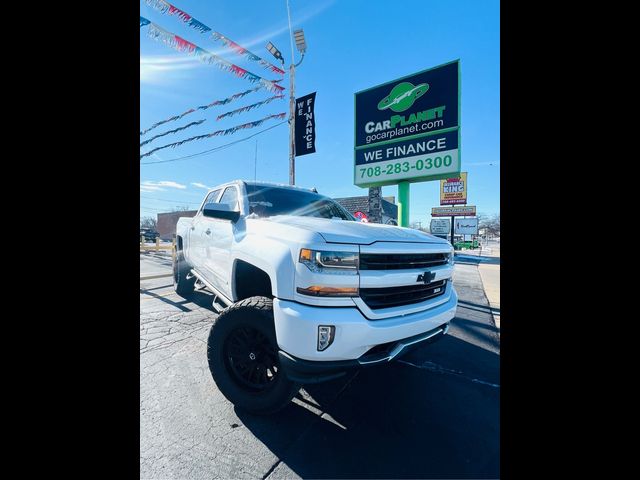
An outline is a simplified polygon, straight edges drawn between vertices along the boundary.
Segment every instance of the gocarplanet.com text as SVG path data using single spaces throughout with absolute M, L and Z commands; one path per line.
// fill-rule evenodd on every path
M 446 106 L 442 106 L 431 109 L 410 114 L 408 118 L 402 115 L 394 115 L 388 120 L 380 122 L 366 122 L 364 131 L 368 134 L 365 139 L 367 144 L 374 142 L 393 138 L 397 136 L 431 130 L 443 126 L 445 122 L 441 119 Z

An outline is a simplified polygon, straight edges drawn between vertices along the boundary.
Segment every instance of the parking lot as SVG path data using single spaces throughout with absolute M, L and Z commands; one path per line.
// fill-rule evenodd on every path
M 211 294 L 198 292 L 188 301 L 174 293 L 170 277 L 140 281 L 140 477 L 144 479 L 283 478 L 499 478 L 500 394 L 500 356 L 499 339 L 476 260 L 462 257 L 455 267 L 454 282 L 460 298 L 457 314 L 446 337 L 440 341 L 416 350 L 396 362 L 363 370 L 332 382 L 306 386 L 287 408 L 275 415 L 267 417 L 253 416 L 235 408 L 219 392 L 209 372 L 206 354 L 207 337 L 214 314 Z M 140 254 L 141 277 L 170 272 L 172 257 L 160 254 Z M 499 315 L 494 304 L 493 313 Z

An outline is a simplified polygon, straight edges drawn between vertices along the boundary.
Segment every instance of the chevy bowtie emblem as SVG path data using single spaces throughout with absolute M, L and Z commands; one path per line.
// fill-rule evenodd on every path
M 423 282 L 426 285 L 430 283 L 435 278 L 436 274 L 437 273 L 427 272 L 422 273 L 424 274 L 419 274 L 417 280 L 415 281 L 419 282 Z

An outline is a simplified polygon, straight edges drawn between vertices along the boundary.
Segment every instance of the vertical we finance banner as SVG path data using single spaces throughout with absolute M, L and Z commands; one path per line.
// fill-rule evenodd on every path
M 314 92 L 295 100 L 295 157 L 313 153 L 315 153 L 315 141 L 316 133 L 314 113 L 314 109 L 316 92 Z

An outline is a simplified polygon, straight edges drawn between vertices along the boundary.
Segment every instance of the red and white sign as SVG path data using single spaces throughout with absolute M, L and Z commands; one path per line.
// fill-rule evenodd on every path
M 440 205 L 458 205 L 467 203 L 467 172 L 461 172 L 459 176 L 440 180 L 441 185 L 440 190 Z
M 366 223 L 368 223 L 368 218 L 366 214 L 360 211 L 356 211 L 354 214 L 354 217 L 360 221 Z

